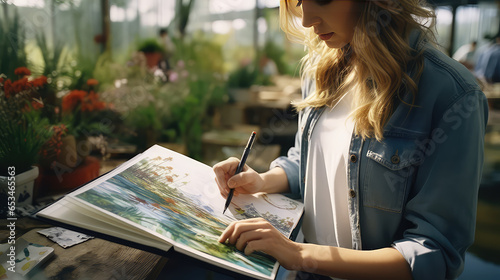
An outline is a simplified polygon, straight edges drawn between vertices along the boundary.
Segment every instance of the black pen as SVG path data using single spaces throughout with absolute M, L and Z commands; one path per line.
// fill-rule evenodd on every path
M 253 144 L 255 137 L 256 133 L 257 132 L 253 131 L 246 146 L 242 155 L 242 157 L 237 167 L 236 171 L 234 175 L 235 175 L 239 174 L 242 170 L 246 162 L 248 156 Z M 232 188 L 229 193 L 228 197 L 227 197 L 223 213 L 224 214 L 231 202 L 234 192 L 234 188 Z

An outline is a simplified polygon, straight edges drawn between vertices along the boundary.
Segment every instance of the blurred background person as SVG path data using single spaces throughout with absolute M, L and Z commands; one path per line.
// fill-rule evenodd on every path
M 175 45 L 172 41 L 168 34 L 168 29 L 164 28 L 162 28 L 159 32 L 159 42 L 161 46 L 162 46 L 164 50 L 163 52 L 163 56 L 159 63 L 159 67 L 166 75 L 166 77 L 169 77 L 169 73 L 172 68 L 171 66 L 170 59 L 173 55 L 175 51 Z
M 471 43 L 461 46 L 453 55 L 453 59 L 454 59 L 461 63 L 465 66 L 470 70 L 474 69 L 476 59 L 477 41 L 472 41 Z
M 478 58 L 475 68 L 475 75 L 480 79 L 489 83 L 500 83 L 500 33 L 497 33 L 493 40 L 492 44 L 485 48 L 484 51 L 480 52 Z

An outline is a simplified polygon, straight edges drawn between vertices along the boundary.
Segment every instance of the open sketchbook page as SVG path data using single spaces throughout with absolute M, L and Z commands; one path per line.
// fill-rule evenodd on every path
M 79 228 L 86 229 L 130 241 L 147 246 L 160 249 L 167 252 L 172 246 L 163 239 L 152 235 L 145 235 L 141 232 L 137 230 L 137 228 L 112 218 L 108 215 L 102 214 L 98 215 L 86 207 L 81 207 L 71 202 L 65 197 L 60 200 L 56 203 L 44 209 L 36 215 L 38 215 L 65 224 L 70 224 Z
M 225 200 L 220 194 L 214 179 L 213 168 L 159 146 L 153 146 L 139 156 L 126 163 L 118 169 L 109 173 L 67 196 L 69 201 L 80 207 L 89 207 L 90 211 L 96 211 L 143 230 L 155 236 L 164 238 L 168 242 L 173 244 L 176 250 L 234 271 L 264 279 L 274 278 L 278 265 L 276 261 L 265 255 L 257 254 L 247 256 L 233 247 L 220 243 L 216 240 L 231 221 L 261 216 L 269 221 L 288 238 L 303 212 L 303 205 L 282 195 L 241 195 L 233 198 L 231 205 L 224 215 L 222 214 Z

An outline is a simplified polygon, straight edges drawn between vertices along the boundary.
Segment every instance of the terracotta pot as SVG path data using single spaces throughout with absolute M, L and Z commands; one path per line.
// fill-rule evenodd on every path
M 162 53 L 156 52 L 152 52 L 154 53 L 144 53 L 144 54 L 146 58 L 146 63 L 148 67 L 149 68 L 151 69 L 157 67 L 157 66 L 160 61 L 162 57 Z

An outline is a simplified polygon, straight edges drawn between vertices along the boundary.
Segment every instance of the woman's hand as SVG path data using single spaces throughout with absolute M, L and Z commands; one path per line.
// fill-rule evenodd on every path
M 239 163 L 239 159 L 233 157 L 216 164 L 213 168 L 216 176 L 216 181 L 221 194 L 225 198 L 228 196 L 230 189 L 235 188 L 234 195 L 243 194 L 253 194 L 262 191 L 264 184 L 263 179 L 260 174 L 255 171 L 246 165 L 243 168 L 242 172 L 236 175 L 234 175 Z
M 265 253 L 275 258 L 281 265 L 287 269 L 296 269 L 300 268 L 301 260 L 301 244 L 294 242 L 287 238 L 282 234 L 267 221 L 262 218 L 255 218 L 231 223 L 221 235 L 218 242 L 223 243 L 227 241 L 231 244 L 235 245 L 238 250 L 243 251 L 247 255 L 257 251 Z

